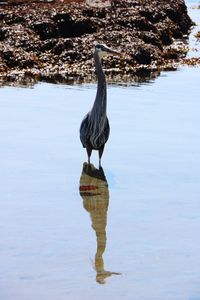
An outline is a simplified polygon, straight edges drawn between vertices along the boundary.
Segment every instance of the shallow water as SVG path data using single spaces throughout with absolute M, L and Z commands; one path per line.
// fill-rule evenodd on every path
M 1 88 L 0 105 L 0 163 L 1 167 L 0 178 L 1 208 L 0 212 L 1 250 L 0 289 L 1 299 L 7 300 L 78 299 L 151 299 L 200 299 L 200 272 L 198 263 L 200 259 L 200 242 L 199 238 L 200 224 L 199 210 L 200 178 L 200 104 L 199 99 L 200 89 L 199 82 L 200 68 L 185 68 L 175 72 L 165 73 L 154 82 L 137 86 L 122 87 L 116 86 L 108 86 L 108 111 L 111 127 L 111 135 L 103 157 L 103 165 L 109 188 L 109 206 L 103 217 L 107 238 L 107 245 L 103 256 L 105 270 L 123 273 L 105 279 L 106 285 L 96 283 L 96 272 L 93 265 L 96 251 L 96 235 L 91 226 L 90 212 L 83 208 L 83 199 L 79 194 L 79 182 L 86 154 L 79 141 L 78 130 L 81 119 L 91 106 L 95 95 L 96 85 L 74 86 L 62 86 L 46 84 L 38 84 L 32 89 Z M 95 152 L 92 157 L 92 162 L 97 166 L 98 158 Z
M 0 89 L 0 233 L 1 237 L 0 246 L 0 300 L 86 300 L 90 299 L 161 300 L 200 300 L 200 240 L 199 236 L 200 226 L 199 204 L 200 186 L 200 87 L 199 83 L 200 68 L 186 68 L 173 72 L 164 72 L 157 80 L 140 85 L 108 87 L 108 112 L 111 128 L 111 134 L 104 153 L 102 163 L 106 179 L 96 171 L 86 169 L 82 170 L 86 154 L 79 141 L 79 126 L 82 118 L 92 105 L 97 86 L 93 84 L 77 86 L 55 85 L 41 83 L 32 88 L 21 88 L 5 87 Z M 97 153 L 93 153 L 92 158 L 93 165 L 98 166 Z

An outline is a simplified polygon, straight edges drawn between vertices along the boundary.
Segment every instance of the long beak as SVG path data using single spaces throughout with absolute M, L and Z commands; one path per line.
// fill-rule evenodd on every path
M 117 51 L 107 47 L 106 50 L 107 53 L 110 54 L 120 56 L 124 56 L 123 53 L 121 53 Z

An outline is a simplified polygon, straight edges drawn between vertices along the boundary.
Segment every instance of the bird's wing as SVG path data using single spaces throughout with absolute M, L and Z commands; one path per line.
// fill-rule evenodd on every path
M 97 150 L 103 146 L 107 141 L 109 137 L 110 129 L 108 118 L 106 116 L 106 120 L 103 128 L 98 128 L 98 129 L 97 133 L 96 131 L 92 132 L 91 129 L 92 128 L 90 123 L 89 120 L 89 112 L 84 118 L 81 124 L 80 129 L 80 139 L 84 148 L 85 146 L 87 149 L 87 146 L 92 147 L 92 148 Z
M 80 126 L 80 138 L 81 142 L 83 145 L 83 147 L 86 147 L 88 138 L 88 124 L 89 112 L 84 118 Z
M 98 150 L 99 149 L 106 143 L 109 137 L 110 129 L 108 118 L 106 116 L 106 118 L 103 128 L 99 128 L 99 133 L 98 131 L 97 136 L 94 140 L 90 141 L 94 149 Z
M 106 143 L 109 137 L 110 131 L 110 127 L 108 118 L 105 120 L 107 121 L 106 124 L 104 131 L 105 139 L 105 143 Z

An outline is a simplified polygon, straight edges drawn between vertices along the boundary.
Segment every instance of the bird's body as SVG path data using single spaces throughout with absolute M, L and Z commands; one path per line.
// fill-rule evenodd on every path
M 107 93 L 106 80 L 104 72 L 102 68 L 101 60 L 104 55 L 109 54 L 119 54 L 118 52 L 114 51 L 107 47 L 103 45 L 96 45 L 94 53 L 94 58 L 95 66 L 98 78 L 98 83 L 96 97 L 92 109 L 87 113 L 82 122 L 80 128 L 80 139 L 84 148 L 86 148 L 88 156 L 88 161 L 90 164 L 90 157 L 93 150 L 98 150 L 99 154 L 99 165 L 101 165 L 101 157 L 103 153 L 105 144 L 109 137 L 110 129 L 109 122 L 107 116 Z
M 84 148 L 94 150 L 99 150 L 104 146 L 107 141 L 109 137 L 110 130 L 109 121 L 107 117 L 107 116 L 104 118 L 100 118 L 94 121 L 94 123 L 91 121 L 90 116 L 91 118 L 90 111 L 84 118 L 81 124 L 80 133 L 80 138 Z M 92 135 L 90 135 L 90 129 L 92 133 Z

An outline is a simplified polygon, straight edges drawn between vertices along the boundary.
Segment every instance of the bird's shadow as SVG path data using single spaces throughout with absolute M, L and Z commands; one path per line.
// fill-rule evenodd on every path
M 106 235 L 107 215 L 108 208 L 109 204 L 109 193 L 108 184 L 104 172 L 103 168 L 96 169 L 93 164 L 84 163 L 83 166 L 81 175 L 79 188 L 80 194 L 83 200 L 83 206 L 86 211 L 90 214 L 92 225 L 91 225 L 96 234 L 97 244 L 97 249 L 95 255 L 94 264 L 94 268 L 96 271 L 96 281 L 100 284 L 106 283 L 106 278 L 112 275 L 120 275 L 121 273 L 116 272 L 112 272 L 105 270 L 103 257 L 106 247 L 106 243 L 107 239 Z

